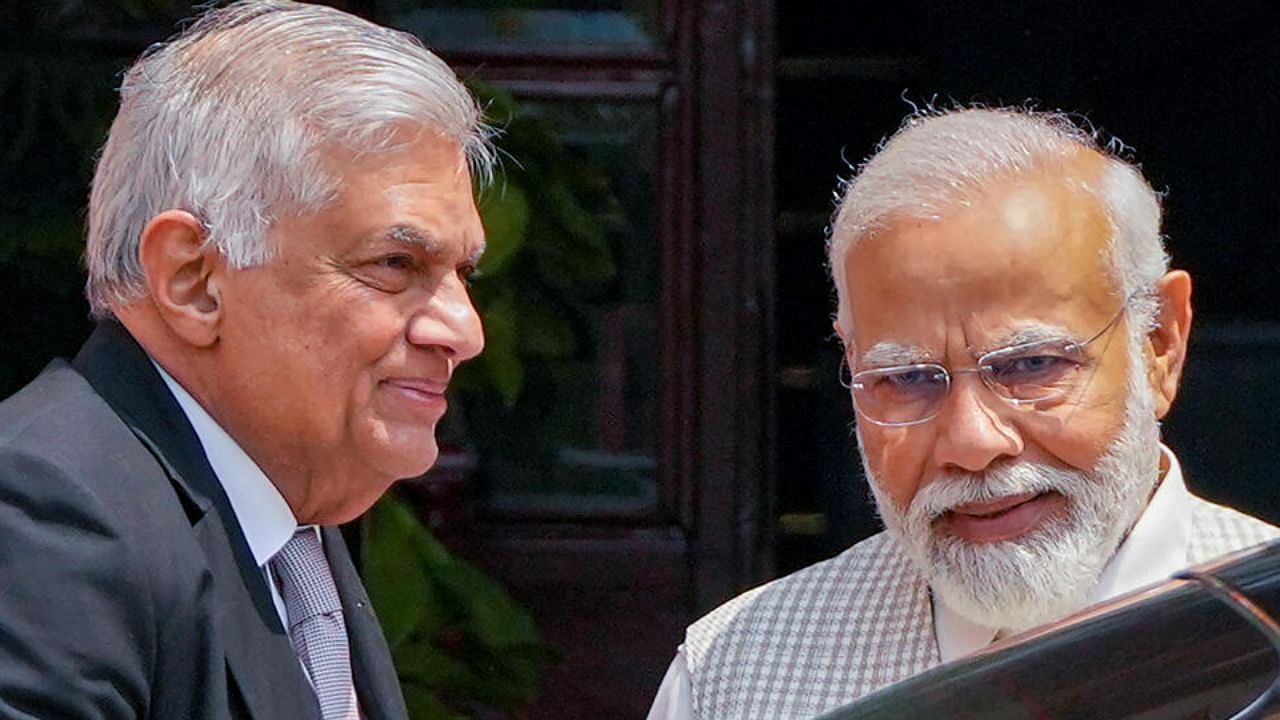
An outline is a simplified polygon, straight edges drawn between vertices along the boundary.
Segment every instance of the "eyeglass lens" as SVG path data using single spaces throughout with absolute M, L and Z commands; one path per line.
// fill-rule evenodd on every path
M 955 373 L 978 372 L 986 386 L 997 394 L 1015 404 L 1029 404 L 1067 395 L 1074 390 L 1082 362 L 1080 345 L 1066 341 L 1049 341 L 1018 346 L 983 355 L 977 368 L 951 371 Z M 887 424 L 908 424 L 929 419 L 939 412 L 950 390 L 951 374 L 942 365 L 926 363 L 867 370 L 854 375 L 853 389 L 859 410 L 871 420 Z

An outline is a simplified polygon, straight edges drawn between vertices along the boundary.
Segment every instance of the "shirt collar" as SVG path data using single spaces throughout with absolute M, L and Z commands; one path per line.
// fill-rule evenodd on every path
M 253 460 L 236 442 L 180 384 L 153 360 L 153 364 L 179 404 L 194 430 L 204 450 L 210 465 L 227 495 L 238 523 L 242 529 L 256 564 L 263 566 L 284 546 L 299 527 L 289 506 L 277 488 Z
M 1168 579 L 1174 573 L 1186 567 L 1190 532 L 1191 503 L 1178 460 L 1168 448 L 1161 444 L 1161 454 L 1168 464 L 1167 472 L 1135 526 L 1108 562 L 1088 595 L 1088 604 L 1093 605 L 1142 587 Z M 968 655 L 989 645 L 996 638 L 996 631 L 971 622 L 940 601 L 935 594 L 933 604 L 935 631 L 941 662 L 948 662 Z

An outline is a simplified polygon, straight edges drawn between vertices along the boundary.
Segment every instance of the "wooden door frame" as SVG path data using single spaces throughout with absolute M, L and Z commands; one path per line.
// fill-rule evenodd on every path
M 549 638 L 566 652 L 533 713 L 535 717 L 642 716 L 688 621 L 738 592 L 769 578 L 773 572 L 774 370 L 773 6 L 771 0 L 666 0 L 663 14 L 670 43 L 649 53 L 561 55 L 539 52 L 441 54 L 460 74 L 502 83 L 520 96 L 543 99 L 611 99 L 634 102 L 656 97 L 661 119 L 658 195 L 660 263 L 659 323 L 661 415 L 658 454 L 660 501 L 651 515 L 621 517 L 556 517 L 535 515 L 482 515 L 449 540 L 451 545 L 498 577 L 534 612 Z

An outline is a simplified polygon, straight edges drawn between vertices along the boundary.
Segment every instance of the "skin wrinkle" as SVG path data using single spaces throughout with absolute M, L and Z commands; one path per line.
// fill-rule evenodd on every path
M 331 147 L 349 147 L 366 153 L 396 151 L 413 143 L 399 136 L 406 127 L 457 142 L 479 179 L 489 179 L 496 156 L 478 106 L 448 67 L 409 36 L 321 6 L 302 5 L 252 12 L 234 6 L 211 11 L 174 41 L 153 46 L 122 80 L 120 110 L 99 161 L 90 202 L 86 256 L 89 273 L 87 288 L 93 315 L 103 318 L 146 295 L 145 278 L 136 258 L 137 241 L 150 218 L 167 209 L 188 209 L 204 223 L 206 240 L 239 269 L 261 264 L 274 257 L 269 232 L 281 214 L 320 211 L 337 195 L 347 162 L 327 167 L 322 156 Z
M 479 324 L 460 275 L 483 246 L 483 230 L 473 202 L 469 177 L 455 175 L 455 164 L 466 162 L 456 145 L 427 134 L 419 144 L 399 154 L 348 169 L 341 197 L 329 208 L 315 215 L 286 218 L 272 231 L 279 256 L 265 265 L 225 272 L 221 351 L 207 391 L 194 393 L 275 482 L 301 522 L 342 523 L 365 509 L 394 481 L 421 473 L 433 463 L 437 451 L 434 435 L 438 414 L 420 409 L 387 382 L 400 377 L 427 379 L 443 387 L 454 364 L 475 356 L 484 345 Z M 391 237 L 395 227 L 410 227 L 418 237 L 436 239 L 434 253 Z M 391 253 L 415 256 L 411 267 L 379 268 L 375 262 Z M 273 402 L 261 403 L 262 387 L 274 387 Z M 259 341 L 266 334 L 274 339 L 268 347 Z
M 1021 627 L 1074 608 L 1141 510 L 1159 473 L 1148 451 L 1158 443 L 1151 387 L 1146 385 L 1145 335 L 1139 330 L 1133 353 L 1114 340 L 1132 332 L 1125 314 L 1110 327 L 1123 296 L 1107 271 L 1109 226 L 1098 200 L 1059 178 L 1038 174 L 989 188 L 966 209 L 955 208 L 940 222 L 905 221 L 855 245 L 846 259 L 851 332 L 842 335 L 852 358 L 860 343 L 870 348 L 861 358 L 865 364 L 965 363 L 984 350 L 1048 339 L 1081 342 L 1104 330 L 1083 357 L 1085 378 L 1074 396 L 1047 407 L 1015 407 L 990 392 L 979 379 L 957 374 L 942 414 L 925 424 L 895 428 L 859 422 L 856 433 L 876 501 L 888 527 L 912 553 L 913 559 L 957 611 L 989 627 Z M 996 488 L 1060 488 L 1069 521 L 1055 510 L 1023 537 L 987 545 L 945 535 L 923 546 L 932 529 L 903 519 L 918 510 L 936 518 L 928 499 L 985 498 Z M 1057 581 L 1039 570 L 1056 563 L 1073 569 Z M 961 477 L 978 483 L 969 495 L 952 485 Z M 980 254 L 970 238 L 983 238 Z M 951 561 L 937 553 L 950 547 Z
M 934 588 L 955 611 L 986 627 L 1018 631 L 1067 613 L 1083 605 L 1089 587 L 1137 519 L 1158 484 L 1159 471 L 1142 452 L 1159 441 L 1150 390 L 1145 384 L 1141 335 L 1133 335 L 1129 347 L 1130 365 L 1126 421 L 1121 432 L 1104 450 L 1097 471 L 1092 474 L 1021 462 L 1005 462 L 979 474 L 956 474 L 923 490 L 916 503 L 904 508 L 882 493 L 868 467 L 871 488 L 884 522 L 923 569 Z M 1078 501 L 1068 507 L 1069 516 L 1052 518 L 1025 536 L 989 547 L 973 546 L 937 532 L 933 522 L 954 505 L 1028 491 L 1056 489 Z
M 1032 321 L 1026 321 L 1006 334 L 995 336 L 985 348 L 968 347 L 968 352 L 975 361 L 984 355 L 1021 345 L 1045 341 L 1062 341 L 1072 343 L 1082 343 L 1081 337 L 1062 326 Z M 941 364 L 936 353 L 922 347 L 887 341 L 875 343 L 862 357 L 855 372 L 864 369 L 927 363 Z
M 434 256 L 441 254 L 442 250 L 445 246 L 433 236 L 414 227 L 403 225 L 397 225 L 390 228 L 384 235 L 386 239 L 422 249 L 429 255 Z M 478 265 L 487 247 L 484 242 L 480 242 L 477 247 L 466 260 L 466 264 L 473 268 Z
M 1170 269 L 1160 235 L 1160 199 L 1134 166 L 1097 148 L 1096 135 L 1059 114 L 980 108 L 941 112 L 928 108 L 910 120 L 843 184 L 828 246 L 828 263 L 839 302 L 833 326 L 845 345 L 844 363 L 907 364 L 924 361 L 962 368 L 984 351 L 1041 339 L 1040 332 L 1079 344 L 1089 340 L 1081 370 L 1086 373 L 1073 397 L 1017 408 L 958 372 L 938 417 L 915 426 L 879 427 L 857 414 L 854 431 L 873 497 L 888 530 L 940 597 L 966 618 L 992 629 L 1025 627 L 1079 609 L 1098 575 L 1140 515 L 1162 476 L 1158 425 L 1176 395 L 1191 317 L 1189 276 Z M 1029 517 L 1033 524 L 1016 538 L 934 520 L 960 503 L 996 497 L 1021 497 L 1028 488 L 1054 489 Z

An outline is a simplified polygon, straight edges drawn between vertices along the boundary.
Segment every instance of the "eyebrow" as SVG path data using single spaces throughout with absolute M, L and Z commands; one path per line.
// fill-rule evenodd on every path
M 1025 344 L 1048 341 L 1057 341 L 1080 342 L 1080 338 L 1075 333 L 1061 326 L 1037 322 L 1026 322 L 1006 333 L 995 337 L 986 345 L 980 348 L 970 348 L 970 352 L 977 356 L 994 351 Z
M 442 244 L 432 236 L 408 225 L 394 225 L 383 234 L 386 238 L 396 242 L 412 245 L 421 248 L 431 254 L 439 254 Z
M 430 255 L 440 255 L 444 249 L 444 244 L 433 236 L 414 227 L 406 225 L 394 225 L 383 234 L 387 239 L 421 248 Z M 478 264 L 486 248 L 486 244 L 480 241 L 467 258 L 467 262 L 472 265 Z
M 1061 326 L 1035 322 L 1027 322 L 1002 335 L 993 338 L 991 342 L 979 349 L 969 348 L 969 352 L 976 358 L 987 353 L 1029 343 L 1061 340 L 1071 342 L 1081 342 L 1076 334 Z M 878 342 L 859 357 L 859 367 L 883 367 L 938 362 L 933 353 L 923 347 L 894 342 Z
M 921 347 L 892 342 L 878 342 L 861 355 L 859 362 L 859 366 L 883 367 L 934 362 L 934 357 L 929 351 Z

